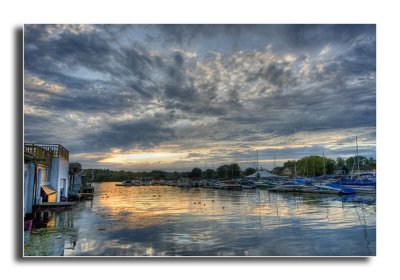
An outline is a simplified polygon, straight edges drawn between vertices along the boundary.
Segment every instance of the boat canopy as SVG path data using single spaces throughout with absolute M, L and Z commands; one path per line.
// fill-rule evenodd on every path
M 274 177 L 278 177 L 278 176 L 271 173 L 265 170 L 259 170 L 254 173 L 248 176 L 245 177 L 248 178 L 265 178 Z

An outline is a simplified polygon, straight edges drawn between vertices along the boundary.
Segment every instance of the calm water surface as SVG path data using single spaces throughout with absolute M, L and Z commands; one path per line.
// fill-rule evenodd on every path
M 95 195 L 93 201 L 77 202 L 72 209 L 60 212 L 46 212 L 41 214 L 33 229 L 24 233 L 24 256 L 206 256 L 376 256 L 376 211 L 375 196 L 343 196 L 270 193 L 266 190 L 248 190 L 234 191 L 200 188 L 184 189 L 176 187 L 162 186 L 118 187 L 113 183 L 100 183 L 95 186 Z

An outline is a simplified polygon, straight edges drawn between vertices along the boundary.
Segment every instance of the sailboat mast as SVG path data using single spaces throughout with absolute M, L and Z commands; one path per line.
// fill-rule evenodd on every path
M 359 157 L 358 154 L 358 138 L 356 135 L 356 155 L 357 161 L 358 173 L 360 173 Z
M 315 162 L 313 157 L 313 177 L 317 176 L 315 174 Z
M 326 169 L 325 162 L 324 149 L 323 151 L 323 163 L 324 171 L 324 175 L 326 175 Z
M 257 171 L 259 169 L 258 166 L 259 168 L 258 161 L 258 150 L 256 150 L 256 167 Z

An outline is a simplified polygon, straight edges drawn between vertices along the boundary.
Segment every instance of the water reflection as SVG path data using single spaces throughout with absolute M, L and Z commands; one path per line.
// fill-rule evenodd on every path
M 93 201 L 78 202 L 72 209 L 63 212 L 47 214 L 45 227 L 37 227 L 25 234 L 25 255 L 58 255 L 73 256 L 77 255 L 100 256 L 158 256 L 183 255 L 224 256 L 228 255 L 283 256 L 333 256 L 342 255 L 360 256 L 375 255 L 375 216 L 376 210 L 375 197 L 358 196 L 302 195 L 270 193 L 266 190 L 233 191 L 197 188 L 190 189 L 162 186 L 128 187 L 117 187 L 112 183 L 97 184 Z M 43 239 L 43 235 L 49 235 L 47 239 Z M 47 249 L 38 251 L 38 247 Z

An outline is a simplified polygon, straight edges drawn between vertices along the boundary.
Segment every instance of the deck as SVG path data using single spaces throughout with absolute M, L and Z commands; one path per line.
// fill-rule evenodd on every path
M 71 207 L 76 203 L 74 202 L 41 202 L 43 203 L 36 204 L 35 208 L 38 210 L 39 209 L 56 208 L 62 208 Z

